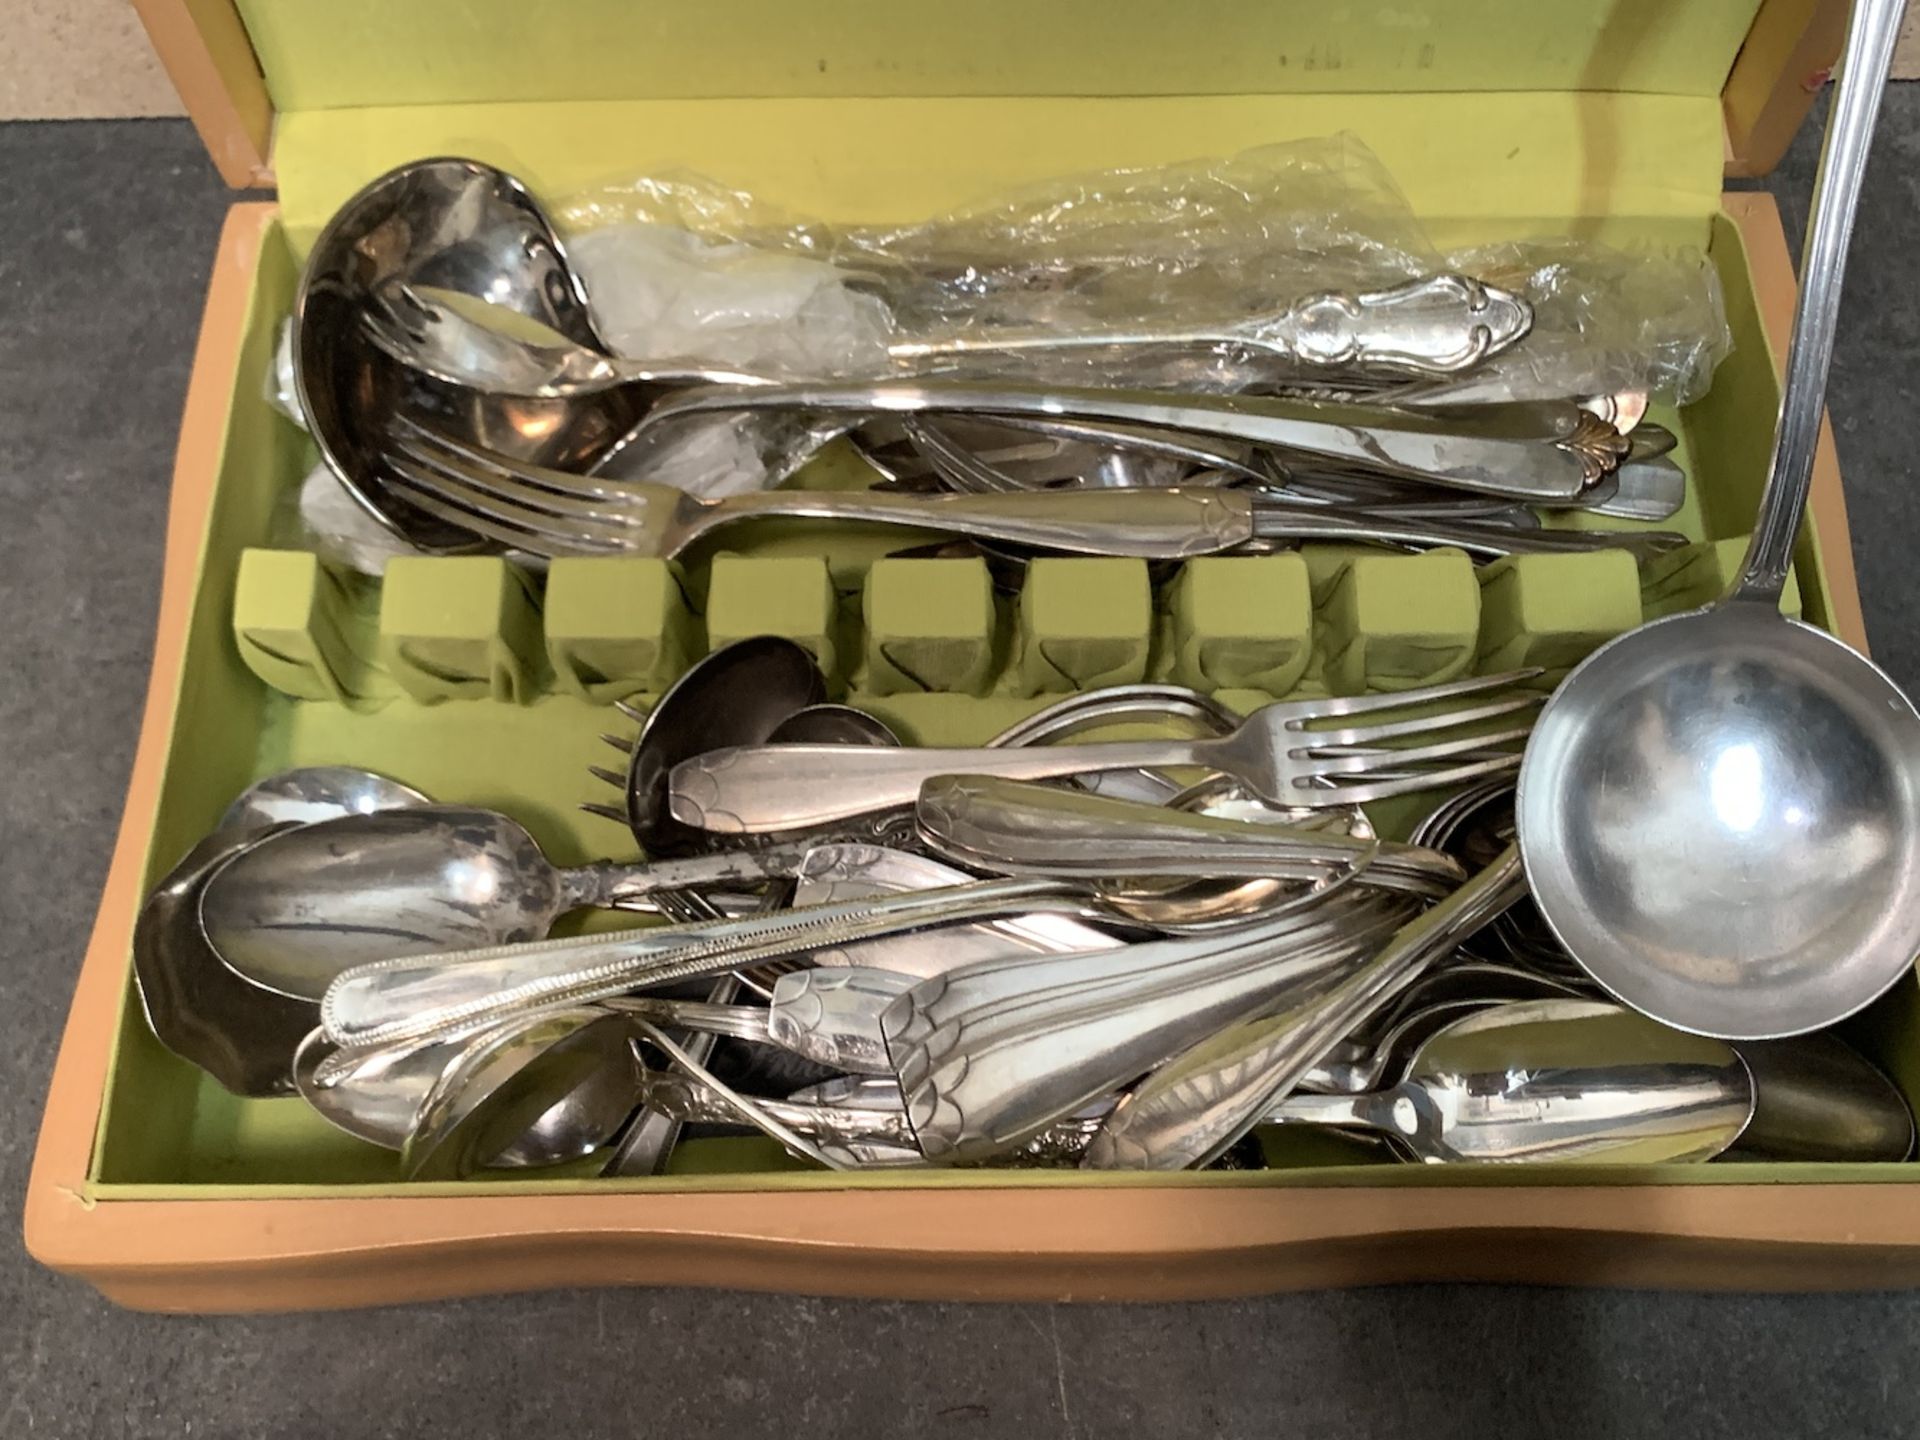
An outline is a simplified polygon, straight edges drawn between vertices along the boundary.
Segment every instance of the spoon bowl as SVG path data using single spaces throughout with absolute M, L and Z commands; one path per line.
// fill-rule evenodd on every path
M 1730 1159 L 1843 1163 L 1898 1163 L 1910 1158 L 1914 1146 L 1916 1121 L 1904 1095 L 1890 1078 L 1845 1041 L 1828 1032 L 1774 1042 L 1742 1043 L 1736 1046 L 1752 1077 L 1755 1090 L 1755 1112 Z
M 1412 1057 L 1402 1083 L 1369 1095 L 1293 1095 L 1268 1117 L 1281 1122 L 1352 1125 L 1385 1134 L 1414 1158 L 1426 1162 L 1670 1163 L 1711 1159 L 1736 1142 L 1754 1111 L 1753 1085 L 1739 1056 L 1721 1041 L 1681 1033 L 1609 1003 L 1577 1000 L 1544 1000 L 1503 1005 L 1455 1020 L 1431 1035 Z
M 695 854 L 716 844 L 714 836 L 674 818 L 669 805 L 669 778 L 675 765 L 712 747 L 763 742 L 798 712 L 821 706 L 826 696 L 826 683 L 812 654 L 792 640 L 769 635 L 749 638 L 710 653 L 682 674 L 652 709 L 633 748 L 625 792 L 629 826 L 636 840 L 650 856 Z
M 897 746 L 901 743 L 898 736 L 886 723 L 870 713 L 853 706 L 827 703 L 811 705 L 790 715 L 767 736 L 767 743 L 838 744 Z
M 199 912 L 203 889 L 229 864 L 293 826 L 257 831 L 216 831 L 188 853 L 148 896 L 137 918 L 133 936 L 133 965 L 140 999 L 152 1031 L 165 1048 L 202 1068 L 233 1094 L 254 1097 L 286 1095 L 294 1090 L 289 1058 L 318 1020 L 318 1009 L 310 1000 L 295 999 L 253 983 L 225 964 L 206 934 Z
M 297 768 L 268 776 L 248 787 L 228 807 L 217 828 L 221 830 L 249 830 L 287 823 L 308 824 L 348 815 L 428 805 L 433 802 L 420 791 L 374 772 L 347 765 Z
M 640 1103 L 640 1065 L 631 1047 L 632 1029 L 627 1016 L 592 1006 L 554 1011 L 518 1024 L 496 1027 L 470 1040 L 438 1076 L 402 1148 L 402 1169 L 413 1180 L 461 1179 L 491 1164 L 511 1149 L 521 1165 L 551 1165 L 586 1156 L 608 1142 Z
M 1541 713 L 1521 772 L 1517 811 L 1533 896 L 1557 936 L 1594 979 L 1617 998 L 1676 1028 L 1740 1039 L 1775 1038 L 1822 1028 L 1858 1011 L 1907 974 L 1920 950 L 1920 713 L 1883 672 L 1837 639 L 1751 604 L 1734 604 L 1661 621 L 1626 635 L 1588 658 Z
M 228 863 L 200 894 L 200 917 L 209 939 L 227 964 L 255 983 L 291 996 L 317 1000 L 335 974 L 352 965 L 404 954 L 495 945 L 544 936 L 558 916 L 592 898 L 571 872 L 557 871 L 525 828 L 501 813 L 464 807 L 428 806 L 400 812 L 353 815 L 281 832 Z

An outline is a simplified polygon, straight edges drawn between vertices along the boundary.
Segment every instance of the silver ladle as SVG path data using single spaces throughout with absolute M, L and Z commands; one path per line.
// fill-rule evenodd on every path
M 1538 716 L 1518 779 L 1517 822 L 1533 897 L 1553 932 L 1594 980 L 1629 1005 L 1678 1028 L 1737 1040 L 1788 1036 L 1826 1027 L 1860 1010 L 1909 972 L 1920 947 L 1920 714 L 1889 677 L 1837 638 L 1778 613 L 1808 492 L 1837 320 L 1843 268 L 1872 129 L 1902 8 L 1899 0 L 1859 0 L 1854 13 L 1815 188 L 1779 422 L 1759 515 L 1742 572 L 1719 604 L 1640 627 L 1594 652 L 1568 676 Z
M 394 491 L 381 440 L 395 414 L 433 416 L 436 424 L 523 459 L 565 467 L 588 465 L 631 428 L 648 406 L 643 390 L 620 390 L 565 400 L 493 395 L 433 379 L 393 360 L 368 339 L 362 317 L 399 283 L 474 296 L 594 350 L 606 350 L 556 232 L 534 197 L 512 176 L 479 162 L 452 157 L 413 161 L 375 179 L 341 206 L 318 237 L 304 267 L 293 305 L 294 376 L 301 410 L 323 458 L 356 502 L 393 535 L 429 553 L 454 553 L 488 547 L 479 535 L 423 512 Z

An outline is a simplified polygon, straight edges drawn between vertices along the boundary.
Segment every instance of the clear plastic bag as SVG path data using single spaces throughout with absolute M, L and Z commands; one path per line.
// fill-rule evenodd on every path
M 1699 250 L 1628 251 L 1577 241 L 1522 242 L 1448 255 L 1432 246 L 1385 167 L 1357 137 L 1340 135 L 1250 150 L 1234 157 L 1055 179 L 920 224 L 839 228 L 787 215 L 745 193 L 690 175 L 615 180 L 564 200 L 556 210 L 599 310 L 648 252 L 672 252 L 678 324 L 665 328 L 622 327 L 616 346 L 630 353 L 841 379 L 918 371 L 1232 391 L 1297 377 L 1299 371 L 1232 339 L 1255 319 L 1322 292 L 1361 293 L 1447 270 L 1514 288 L 1535 305 L 1534 331 L 1462 385 L 1447 380 L 1435 393 L 1487 400 L 1639 390 L 1684 403 L 1702 395 L 1731 344 L 1714 270 Z M 992 350 L 1020 333 L 1042 338 L 1128 336 L 1129 345 Z M 1187 340 L 1158 347 L 1137 342 L 1155 333 Z M 819 344 L 794 333 L 811 322 Z
M 1624 250 L 1574 240 L 1517 242 L 1450 254 L 1435 249 L 1381 161 L 1353 135 L 1250 149 L 1233 157 L 1058 178 L 915 224 L 845 228 L 787 214 L 749 194 L 688 173 L 617 178 L 552 205 L 609 346 L 631 358 L 754 372 L 778 379 L 860 379 L 914 372 L 1227 393 L 1305 383 L 1341 386 L 1351 380 L 1263 350 L 1246 339 L 1256 321 L 1327 291 L 1356 295 L 1451 270 L 1518 292 L 1533 304 L 1532 330 L 1487 363 L 1395 394 L 1411 404 L 1528 399 L 1641 391 L 1682 404 L 1700 398 L 1731 344 L 1714 269 L 1699 250 Z M 778 484 L 845 428 L 844 422 L 770 412 L 690 417 L 621 450 L 609 471 L 714 497 Z M 393 542 L 368 531 L 346 497 L 315 483 L 303 506 L 310 530 L 342 536 L 336 547 L 349 564 L 378 569 Z M 285 355 L 275 401 L 297 417 Z

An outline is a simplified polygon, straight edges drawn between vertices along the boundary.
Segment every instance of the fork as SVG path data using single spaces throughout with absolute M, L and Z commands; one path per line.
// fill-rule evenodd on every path
M 1489 734 L 1476 730 L 1405 747 L 1393 742 L 1468 727 L 1533 710 L 1545 697 L 1532 693 L 1473 700 L 1538 676 L 1538 670 L 1464 679 L 1395 694 L 1276 702 L 1257 710 L 1235 730 L 1220 738 L 1089 743 L 1030 748 L 923 748 L 894 750 L 814 745 L 736 746 L 689 759 L 672 770 L 669 807 L 677 820 L 719 833 L 742 834 L 801 828 L 915 802 L 924 782 L 941 775 L 970 774 L 1012 779 L 1038 779 L 1111 770 L 1195 766 L 1231 774 L 1270 803 L 1308 807 L 1360 804 L 1424 790 L 1441 789 L 1518 768 L 1519 753 L 1481 753 L 1527 736 L 1531 722 Z M 1308 729 L 1311 723 L 1439 703 L 1441 710 L 1331 729 Z
M 1167 488 L 1159 489 L 905 496 L 868 491 L 818 492 L 776 490 L 704 500 L 660 484 L 572 474 L 516 461 L 440 435 L 403 417 L 384 458 L 390 488 L 426 512 L 511 548 L 542 556 L 632 554 L 674 559 L 716 529 L 743 521 L 783 517 L 884 524 L 996 540 L 1048 551 L 1175 560 L 1231 551 L 1258 539 L 1350 541 L 1457 547 L 1479 554 L 1574 553 L 1617 547 L 1648 555 L 1686 544 L 1680 533 L 1523 530 L 1466 521 L 1343 514 L 1232 490 Z

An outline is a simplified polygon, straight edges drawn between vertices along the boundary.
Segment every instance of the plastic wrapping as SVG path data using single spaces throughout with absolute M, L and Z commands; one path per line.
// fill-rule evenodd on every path
M 1533 326 L 1524 340 L 1443 389 L 1455 401 L 1550 398 L 1574 393 L 1605 394 L 1634 390 L 1678 406 L 1695 402 L 1708 392 L 1714 371 L 1732 347 L 1717 270 L 1699 249 L 1614 248 L 1586 242 L 1545 240 L 1484 247 L 1448 255 L 1448 266 L 1524 295 L 1534 308 Z
M 785 378 L 870 373 L 885 369 L 894 325 L 884 300 L 857 287 L 840 268 L 805 255 L 706 237 L 672 226 L 638 223 L 604 227 L 584 233 L 568 243 L 569 258 L 587 285 L 600 335 L 620 354 L 656 360 L 687 359 Z
M 844 227 L 786 214 L 753 196 L 693 174 L 624 177 L 560 200 L 553 208 L 609 346 L 632 359 L 754 372 L 776 379 L 862 379 L 910 372 L 1225 393 L 1296 387 L 1374 390 L 1388 382 L 1400 403 L 1454 403 L 1644 392 L 1675 403 L 1699 399 L 1731 343 L 1714 269 L 1700 250 L 1624 250 L 1576 240 L 1521 241 L 1450 254 L 1433 247 L 1384 165 L 1360 140 L 1344 135 L 1255 149 L 1227 158 L 1055 179 L 919 224 Z M 1262 322 L 1327 291 L 1355 297 L 1442 272 L 1465 274 L 1523 295 L 1534 309 L 1530 332 L 1494 357 L 1458 374 L 1416 380 L 1318 367 L 1256 342 Z M 754 412 L 688 417 L 622 449 L 606 471 L 716 497 L 779 483 L 847 427 L 813 417 Z M 303 507 L 315 536 L 364 569 L 385 557 L 372 534 L 341 537 L 326 522 L 355 517 L 315 486 Z M 1178 478 L 1179 466 L 1130 456 L 1139 483 Z M 272 394 L 297 419 L 285 344 Z
M 663 329 L 622 326 L 615 346 L 629 353 L 847 379 L 911 370 L 1230 391 L 1316 378 L 1312 370 L 1234 342 L 1235 333 L 1303 298 L 1331 290 L 1353 295 L 1440 271 L 1457 271 L 1517 290 L 1536 306 L 1533 333 L 1464 383 L 1450 379 L 1431 388 L 1437 396 L 1501 399 L 1643 390 L 1682 404 L 1703 395 L 1730 343 L 1715 272 L 1699 250 L 1625 250 L 1573 240 L 1512 243 L 1449 255 L 1432 245 L 1385 167 L 1359 139 L 1343 135 L 1254 149 L 1231 158 L 1056 179 L 920 224 L 839 228 L 785 214 L 745 193 L 687 174 L 612 181 L 563 200 L 556 210 L 599 311 L 629 308 L 617 290 L 658 288 L 638 273 L 669 259 L 676 325 Z M 997 352 L 987 347 L 1017 336 L 1086 338 L 1112 333 L 1133 344 Z M 795 333 L 810 321 L 820 326 L 818 345 Z M 1171 339 L 1165 347 L 1137 343 L 1156 333 Z

